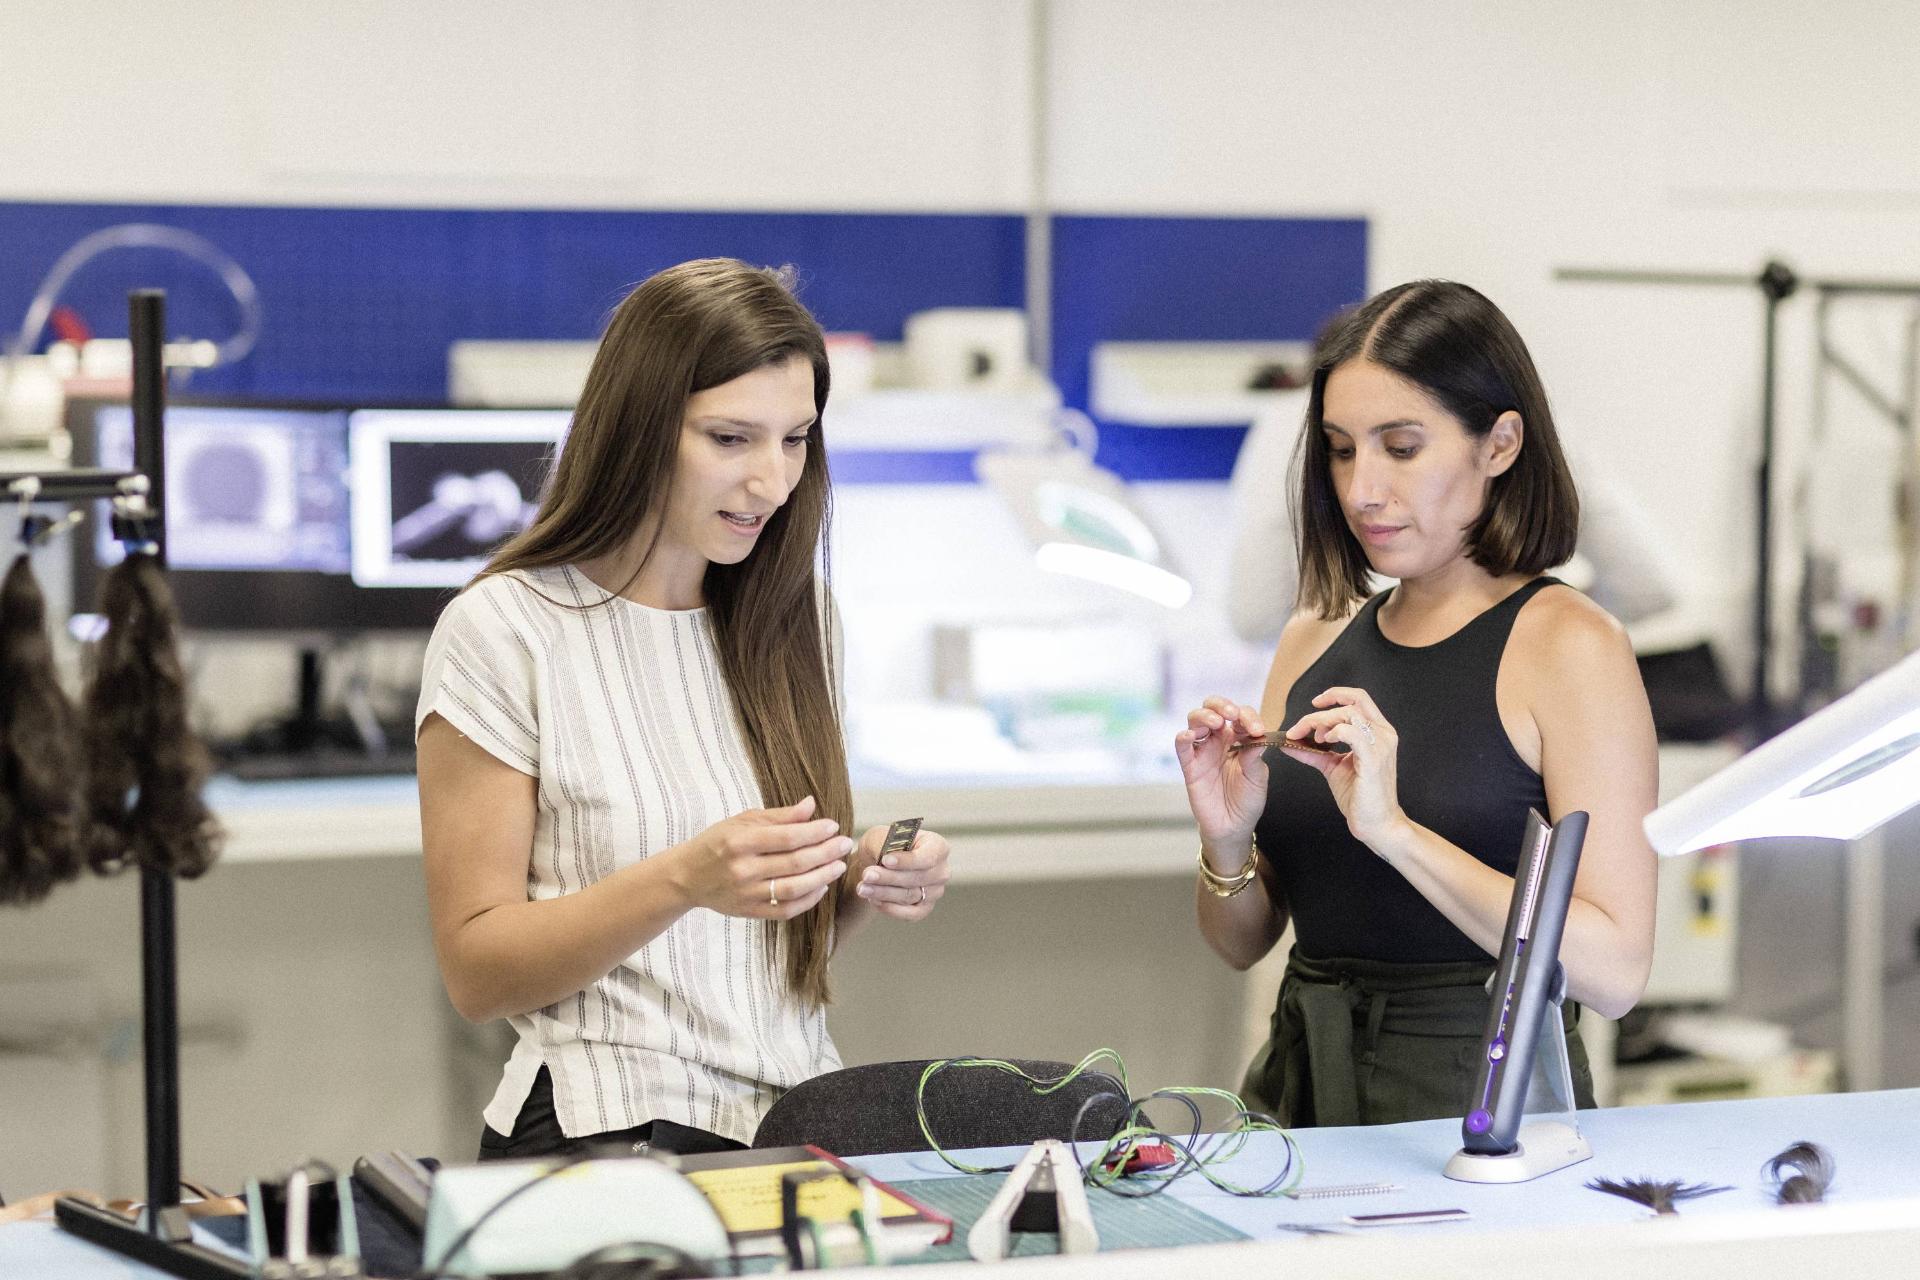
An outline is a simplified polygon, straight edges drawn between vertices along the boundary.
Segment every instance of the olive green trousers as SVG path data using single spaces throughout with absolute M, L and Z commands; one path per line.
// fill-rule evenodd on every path
M 1272 1016 L 1270 1038 L 1249 1066 L 1240 1091 L 1250 1107 L 1266 1110 L 1287 1127 L 1369 1125 L 1466 1115 L 1475 1077 L 1490 1000 L 1486 987 L 1493 962 L 1408 964 L 1355 960 L 1313 961 L 1293 950 Z M 1577 1106 L 1594 1107 L 1591 1071 L 1582 1041 L 1575 1031 L 1579 1007 L 1567 1001 L 1562 1014 Z

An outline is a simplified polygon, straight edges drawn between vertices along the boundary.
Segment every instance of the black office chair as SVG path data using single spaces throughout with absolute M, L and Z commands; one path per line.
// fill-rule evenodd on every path
M 1083 1141 L 1105 1141 L 1124 1124 L 1128 1101 L 1121 1083 L 1110 1075 L 1090 1071 L 1049 1095 L 1037 1095 L 1026 1080 L 989 1067 L 943 1069 L 927 1088 L 928 1126 L 944 1149 L 1023 1145 L 1047 1138 L 1070 1139 L 1083 1104 L 1098 1097 L 1087 1109 L 1077 1136 Z M 796 1086 L 775 1103 L 759 1127 L 753 1146 L 765 1148 L 812 1144 L 839 1156 L 930 1150 L 916 1117 L 916 1093 L 929 1059 L 870 1064 L 827 1073 Z M 1051 1061 L 1008 1059 L 1033 1077 L 1044 1080 L 1066 1075 L 1072 1064 Z

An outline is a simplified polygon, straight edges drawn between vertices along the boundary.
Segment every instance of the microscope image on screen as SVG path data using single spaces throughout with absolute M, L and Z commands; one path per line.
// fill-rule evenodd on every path
M 352 430 L 354 527 L 353 570 L 355 581 L 366 586 L 421 585 L 460 587 L 471 579 L 494 549 L 532 520 L 564 421 L 522 414 L 528 421 L 490 423 L 440 419 L 423 411 L 412 413 L 369 411 L 356 415 Z
M 344 413 L 177 406 L 167 415 L 166 444 L 168 553 L 175 568 L 207 570 L 295 570 L 344 574 L 349 564 L 347 509 L 343 482 L 347 463 Z M 102 414 L 100 448 L 103 466 L 131 466 L 131 411 L 116 409 Z M 119 550 L 103 520 L 96 530 L 102 564 L 118 560 Z

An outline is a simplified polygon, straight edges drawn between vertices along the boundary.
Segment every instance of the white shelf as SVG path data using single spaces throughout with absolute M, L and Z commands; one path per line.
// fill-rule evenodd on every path
M 881 451 L 959 451 L 999 447 L 1044 448 L 1056 439 L 1052 419 L 1060 404 L 1059 392 L 1049 384 L 1008 391 L 947 391 L 899 388 L 877 389 L 830 399 L 825 428 L 830 448 Z
M 1260 369 L 1275 363 L 1304 371 L 1310 358 L 1310 344 L 1299 342 L 1108 342 L 1096 344 L 1092 352 L 1090 401 L 1095 418 L 1137 426 L 1176 427 L 1250 422 L 1276 406 L 1296 402 L 1304 409 L 1305 389 L 1262 391 L 1245 389 Z
M 875 344 L 872 376 L 880 378 L 881 386 L 854 390 L 850 384 L 834 392 L 828 408 L 827 435 L 832 448 L 861 450 L 960 451 L 1007 446 L 1038 449 L 1054 442 L 1052 419 L 1061 402 L 1057 388 L 1032 369 L 1021 386 L 990 390 L 942 390 L 898 386 L 906 368 L 900 344 Z M 572 405 L 577 399 L 597 347 L 595 342 L 502 342 L 462 340 L 449 347 L 449 381 L 453 402 L 464 407 L 514 407 Z

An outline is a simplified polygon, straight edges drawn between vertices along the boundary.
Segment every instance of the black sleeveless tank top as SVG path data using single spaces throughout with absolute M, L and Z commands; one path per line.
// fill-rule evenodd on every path
M 1398 772 L 1399 802 L 1409 817 L 1503 874 L 1514 875 L 1529 808 L 1548 814 L 1543 779 L 1516 753 L 1499 717 L 1495 694 L 1499 667 L 1515 618 L 1527 600 L 1559 580 L 1544 576 L 1528 583 L 1442 641 L 1426 647 L 1399 646 L 1382 635 L 1376 618 L 1386 591 L 1368 601 L 1330 647 L 1291 687 L 1280 732 L 1313 709 L 1312 699 L 1331 686 L 1364 688 L 1399 733 Z M 1256 838 L 1289 905 L 1301 953 L 1318 961 L 1344 958 L 1410 963 L 1491 960 L 1383 859 L 1352 837 L 1323 777 L 1316 770 L 1269 749 L 1270 788 Z

